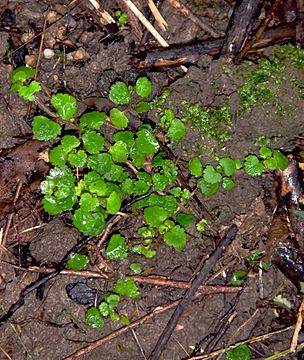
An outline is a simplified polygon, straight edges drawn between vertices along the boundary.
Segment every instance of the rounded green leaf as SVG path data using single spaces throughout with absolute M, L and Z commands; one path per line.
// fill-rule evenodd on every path
M 76 98 L 68 94 L 58 93 L 51 97 L 51 103 L 56 110 L 60 117 L 64 120 L 69 120 L 73 118 L 76 113 L 77 109 L 77 103 Z
M 47 118 L 43 116 L 35 116 L 33 119 L 32 126 L 32 130 L 34 135 L 37 140 L 41 140 L 48 141 L 48 140 L 56 138 L 61 132 L 61 126 L 55 122 L 50 120 Z
M 203 173 L 203 177 L 205 181 L 206 182 L 210 184 L 215 184 L 220 182 L 222 178 L 221 174 L 218 173 L 213 166 L 209 165 L 207 165 L 204 170 Z
M 150 103 L 146 102 L 140 102 L 135 106 L 134 110 L 138 113 L 148 112 L 152 107 Z
M 240 345 L 236 347 L 227 351 L 226 355 L 226 359 L 229 360 L 250 360 L 251 358 L 251 352 L 248 346 L 246 345 Z
M 129 131 L 117 131 L 113 136 L 113 138 L 115 142 L 122 141 L 128 145 L 128 147 L 132 147 L 131 146 L 134 142 L 134 136 L 133 132 Z
M 178 225 L 176 225 L 164 235 L 164 240 L 167 244 L 168 245 L 173 247 L 178 251 L 183 251 L 185 247 L 186 243 L 186 235 L 185 230 Z
M 222 186 L 224 190 L 230 190 L 234 188 L 235 184 L 233 180 L 229 177 L 224 177 L 223 179 Z
M 277 165 L 279 169 L 283 171 L 284 170 L 287 168 L 288 164 L 288 158 L 278 150 L 274 150 L 273 152 L 273 156 L 277 161 Z
M 146 77 L 141 77 L 137 79 L 135 87 L 135 90 L 138 95 L 142 97 L 148 97 L 152 93 L 153 85 L 152 87 L 152 82 Z
M 142 255 L 146 257 L 147 258 L 151 258 L 155 256 L 156 255 L 156 251 L 152 249 L 151 250 L 149 246 L 145 246 L 141 244 L 133 246 L 132 250 L 134 253 Z
M 83 254 L 76 253 L 68 260 L 67 265 L 68 268 L 74 271 L 79 271 L 83 269 L 89 261 L 89 258 L 85 255 L 81 255 Z
M 114 293 L 110 292 L 106 292 L 105 294 L 104 292 L 104 298 L 107 303 L 108 303 L 110 308 L 113 309 L 120 303 L 120 296 Z
M 224 173 L 228 176 L 232 176 L 235 173 L 236 169 L 236 164 L 234 159 L 230 158 L 221 158 L 219 161 L 219 163 L 223 169 Z
M 265 159 L 263 162 L 263 163 L 265 166 L 266 167 L 271 171 L 272 171 L 276 170 L 277 166 L 277 160 L 275 158 L 271 158 L 269 159 Z
M 136 298 L 140 293 L 134 280 L 130 277 L 126 277 L 126 279 L 124 280 L 119 280 L 115 283 L 114 287 L 114 291 L 118 294 L 124 297 Z
M 240 286 L 245 283 L 246 277 L 246 272 L 243 270 L 237 270 L 233 272 L 232 275 L 230 282 L 231 285 L 236 286 Z
M 63 148 L 68 152 L 69 152 L 75 148 L 76 148 L 80 145 L 80 141 L 76 136 L 72 135 L 66 135 L 62 138 L 61 143 Z
M 153 177 L 153 184 L 156 191 L 160 191 L 165 189 L 165 188 L 169 183 L 168 177 L 160 173 L 154 173 L 152 179 Z
M 35 76 L 35 70 L 33 67 L 29 66 L 21 66 L 12 71 L 10 78 L 11 83 L 18 82 L 24 83 L 27 79 L 32 78 Z
M 184 213 L 179 213 L 176 217 L 176 221 L 185 228 L 187 227 L 195 222 L 195 217 L 193 215 Z
M 244 169 L 247 174 L 253 176 L 257 176 L 262 174 L 264 170 L 264 166 L 260 161 L 257 156 L 253 155 L 248 155 L 245 159 Z
M 80 198 L 79 203 L 81 209 L 85 212 L 89 212 L 95 210 L 99 205 L 99 201 L 98 199 L 93 197 L 90 193 L 83 193 Z
M 67 159 L 68 155 L 67 151 L 62 147 L 64 146 L 60 145 L 56 147 L 55 147 L 50 151 L 49 156 L 49 160 L 52 165 L 59 166 L 64 165 Z
M 108 258 L 117 260 L 121 260 L 125 259 L 128 255 L 128 251 L 127 246 L 125 240 L 121 235 L 115 234 L 116 235 L 112 235 L 108 245 L 106 249 L 106 254 Z
M 110 147 L 109 152 L 112 156 L 113 161 L 116 162 L 122 162 L 122 163 L 126 162 L 128 156 L 129 150 L 128 152 L 128 147 L 126 143 L 122 141 L 117 141 L 115 144 Z
M 162 208 L 158 206 L 153 206 L 145 208 L 144 213 L 144 217 L 146 222 L 151 226 L 159 226 L 168 216 L 168 215 L 167 211 Z
M 105 141 L 103 137 L 100 134 L 93 130 L 90 130 L 85 132 L 82 138 L 84 146 L 87 151 L 92 154 L 96 154 L 100 152 L 103 149 Z
M 139 151 L 143 154 L 152 154 L 157 152 L 159 148 L 159 144 L 157 140 L 154 135 L 153 135 L 146 129 L 144 129 L 137 132 L 137 138 L 135 142 L 135 145 L 138 150 Z
M 176 119 L 173 119 L 169 127 L 167 134 L 171 141 L 178 141 L 182 139 L 185 135 L 186 133 L 186 129 L 184 124 L 181 120 L 174 118 Z
M 110 311 L 109 304 L 105 302 L 102 302 L 99 306 L 98 308 L 100 312 L 102 315 L 103 316 L 105 317 L 109 315 L 110 313 Z
M 105 174 L 104 175 L 105 179 L 106 179 L 113 182 L 123 182 L 128 176 L 128 174 L 121 166 L 114 164 L 113 163 L 109 171 Z
M 109 99 L 114 103 L 118 105 L 125 105 L 129 103 L 130 101 L 130 94 L 129 90 L 127 86 L 124 82 L 118 81 L 117 82 L 110 86 Z
M 136 274 L 140 274 L 142 271 L 142 267 L 143 267 L 141 263 L 131 263 L 133 264 L 129 264 L 131 265 L 129 266 L 132 271 Z
M 110 120 L 113 125 L 119 128 L 126 128 L 128 125 L 128 119 L 124 113 L 124 112 L 121 111 L 115 108 L 114 108 L 110 110 Z
M 94 328 L 100 328 L 104 326 L 104 320 L 101 313 L 100 312 L 97 308 L 93 307 L 92 307 L 88 309 L 85 316 L 85 320 L 86 324 Z
M 86 162 L 87 156 L 84 150 L 79 150 L 78 152 L 70 154 L 68 157 L 68 160 L 72 166 L 78 167 L 82 167 L 84 166 Z
M 93 111 L 84 114 L 80 117 L 79 122 L 79 126 L 82 131 L 88 129 L 95 130 L 99 130 L 102 124 L 105 122 L 106 118 L 106 113 L 104 112 Z
M 89 156 L 87 160 L 89 168 L 90 168 L 95 171 L 102 175 L 109 172 L 110 171 L 113 164 L 113 163 L 112 159 L 110 155 L 105 153 L 100 153 L 102 154 L 98 154 L 90 156 Z
M 193 176 L 200 177 L 202 174 L 202 165 L 200 159 L 197 157 L 193 157 L 189 162 L 189 168 L 190 172 Z
M 213 184 L 209 183 L 207 183 L 204 179 L 200 179 L 198 182 L 198 185 L 202 193 L 207 196 L 211 196 L 215 194 L 218 191 L 220 183 L 218 182 Z
M 113 191 L 107 200 L 107 202 L 106 206 L 107 210 L 110 214 L 114 214 L 118 212 L 120 210 L 121 204 L 122 199 L 120 194 L 118 192 L 114 191 Z
M 18 95 L 22 98 L 27 101 L 35 101 L 35 96 L 34 94 L 42 89 L 40 83 L 36 81 L 32 81 L 28 86 L 20 86 L 17 88 L 18 92 Z M 12 87 L 11 90 L 12 92 Z
M 82 232 L 86 235 L 95 236 L 101 233 L 104 227 L 105 222 L 103 214 L 100 212 L 87 212 L 80 208 L 75 211 L 75 212 L 72 219 L 73 220 L 73 224 Z
M 260 157 L 264 159 L 268 158 L 272 156 L 272 150 L 269 148 L 265 146 L 261 147 L 259 151 Z

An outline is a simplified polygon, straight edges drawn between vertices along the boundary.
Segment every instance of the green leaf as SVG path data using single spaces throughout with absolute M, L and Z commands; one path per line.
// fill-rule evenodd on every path
M 263 162 L 264 166 L 270 170 L 271 171 L 272 171 L 276 170 L 277 166 L 277 160 L 275 158 L 271 158 L 269 159 L 265 159 Z
M 142 271 L 142 264 L 140 263 L 134 263 L 130 264 L 130 269 L 136 274 L 140 274 Z
M 145 246 L 141 244 L 133 246 L 132 250 L 134 253 L 142 255 L 146 257 L 147 258 L 151 258 L 155 256 L 156 255 L 156 251 L 152 249 L 151 250 L 149 246 Z
M 208 221 L 207 220 L 203 218 L 203 219 L 200 220 L 196 225 L 196 227 L 197 231 L 201 233 L 205 231 L 205 227 L 208 223 Z
M 126 316 L 122 315 L 121 314 L 120 319 L 121 323 L 124 325 L 129 325 L 130 323 L 130 321 Z
M 154 232 L 153 228 L 147 227 L 145 226 L 137 229 L 138 234 L 144 238 L 145 239 L 151 238 L 155 236 L 155 230 Z
M 138 180 L 133 183 L 133 192 L 137 195 L 142 195 L 148 192 L 151 186 L 150 183 L 147 182 L 143 180 Z
M 278 150 L 274 150 L 273 152 L 273 156 L 277 161 L 277 165 L 279 169 L 283 171 L 284 170 L 287 168 L 288 164 L 288 158 Z
M 154 135 L 151 134 L 149 130 L 144 129 L 137 132 L 137 138 L 135 142 L 135 145 L 138 150 L 143 154 L 153 154 L 157 152 L 159 148 L 159 144 Z
M 139 77 L 136 82 L 135 89 L 136 93 L 141 97 L 148 97 L 152 93 L 153 85 L 152 87 L 152 82 L 146 77 Z
M 124 113 L 124 112 L 121 111 L 115 108 L 114 108 L 110 110 L 110 120 L 113 125 L 119 128 L 126 128 L 128 125 L 128 119 Z
M 93 197 L 90 193 L 83 193 L 80 198 L 79 203 L 81 209 L 85 212 L 89 212 L 95 210 L 99 205 L 99 201 L 98 199 Z
M 259 151 L 260 157 L 264 159 L 268 158 L 272 156 L 272 150 L 269 148 L 264 146 L 262 147 L 261 147 Z
M 84 146 L 84 147 L 88 152 L 92 154 L 96 154 L 100 152 L 103 149 L 105 141 L 103 137 L 100 134 L 93 130 L 90 130 L 85 132 L 82 138 Z
M 236 286 L 240 286 L 245 283 L 246 277 L 246 272 L 243 270 L 237 270 L 233 272 L 232 275 L 230 282 L 231 285 Z
M 196 177 L 200 177 L 202 174 L 202 165 L 200 159 L 197 157 L 193 157 L 189 162 L 189 169 L 191 174 Z
M 109 152 L 112 156 L 113 161 L 116 162 L 122 162 L 122 163 L 126 162 L 128 156 L 129 150 L 128 152 L 128 147 L 126 143 L 122 141 L 117 141 L 115 144 L 110 147 Z
M 203 179 L 204 179 L 206 183 L 213 184 L 219 183 L 220 182 L 222 178 L 221 174 L 218 173 L 213 166 L 209 165 L 207 165 L 204 170 L 203 173 Z
M 110 313 L 110 311 L 109 304 L 105 302 L 103 302 L 99 305 L 98 309 L 102 315 L 103 316 L 105 317 L 109 315 Z
M 167 134 L 171 141 L 178 141 L 182 139 L 184 137 L 186 133 L 186 129 L 184 124 L 181 120 L 177 119 L 173 119 L 168 129 Z
M 251 358 L 251 352 L 247 345 L 240 345 L 226 352 L 226 359 L 229 360 L 250 360 Z
M 126 279 L 124 280 L 119 280 L 115 283 L 114 287 L 114 291 L 118 294 L 124 297 L 136 298 L 140 293 L 138 289 L 134 280 L 130 277 L 126 277 Z
M 66 152 L 70 152 L 71 151 L 75 148 L 76 148 L 80 145 L 80 141 L 76 136 L 72 135 L 66 135 L 62 138 L 61 142 L 62 146 L 66 151 Z
M 83 269 L 89 261 L 89 258 L 85 255 L 81 255 L 83 254 L 76 253 L 68 260 L 67 265 L 68 268 L 74 271 L 79 271 Z
M 121 235 L 115 234 L 116 235 L 112 235 L 108 245 L 106 249 L 106 254 L 109 259 L 113 260 L 113 259 L 117 260 L 121 260 L 125 259 L 128 255 L 128 251 L 127 246 L 125 240 Z
M 238 170 L 242 168 L 243 166 L 242 161 L 241 163 L 240 159 L 234 159 L 235 163 L 236 170 Z
M 64 120 L 69 120 L 73 118 L 76 113 L 77 109 L 77 103 L 76 98 L 68 94 L 58 93 L 51 97 L 51 103 L 56 110 L 60 117 Z
M 61 132 L 61 126 L 55 122 L 50 120 L 47 118 L 43 116 L 35 116 L 33 119 L 32 126 L 32 130 L 34 135 L 37 140 L 46 141 L 56 138 Z
M 150 103 L 146 102 L 141 102 L 137 103 L 137 104 L 134 109 L 137 113 L 141 113 L 148 112 L 152 107 Z
M 203 179 L 200 179 L 197 183 L 202 193 L 207 196 L 211 196 L 215 194 L 216 194 L 217 190 L 218 191 L 220 183 L 219 182 L 217 183 L 212 184 L 208 183 Z
M 171 220 L 168 219 L 164 221 L 165 222 L 161 224 L 158 228 L 158 230 L 160 234 L 164 234 L 174 227 L 175 225 L 175 223 Z
M 166 210 L 158 206 L 153 206 L 145 208 L 144 213 L 144 217 L 146 222 L 151 226 L 159 226 L 168 216 L 168 214 Z
M 286 310 L 291 310 L 292 306 L 291 302 L 285 297 L 284 297 L 280 294 L 276 296 L 275 296 L 273 300 L 275 304 L 279 306 L 288 309 Z
M 169 180 L 167 176 L 164 175 L 159 173 L 156 173 L 152 175 L 153 180 L 153 184 L 156 191 L 160 191 L 165 189 L 165 187 L 169 184 Z
M 84 150 L 79 150 L 78 152 L 70 154 L 68 157 L 68 160 L 72 166 L 74 166 L 78 168 L 81 167 L 83 167 L 86 163 L 87 156 Z
M 74 225 L 82 232 L 86 235 L 93 236 L 99 235 L 102 231 L 105 223 L 104 216 L 101 212 L 89 212 L 82 210 L 84 209 L 78 208 L 73 215 L 72 220 Z
M 134 142 L 134 136 L 133 132 L 129 131 L 117 131 L 113 136 L 113 138 L 115 142 L 122 141 L 128 145 L 129 149 Z
M 92 130 L 99 130 L 102 124 L 105 122 L 106 118 L 106 113 L 104 112 L 93 111 L 85 114 L 80 117 L 79 122 L 79 126 L 81 130 L 81 131 L 89 129 Z
M 113 191 L 107 200 L 107 204 L 106 206 L 107 210 L 110 214 L 114 214 L 116 213 L 120 210 L 122 199 L 120 194 L 115 191 Z
M 190 225 L 194 223 L 195 219 L 195 217 L 193 215 L 184 213 L 179 213 L 176 217 L 176 221 L 185 228 L 186 228 Z
M 263 165 L 260 161 L 257 156 L 253 155 L 248 155 L 245 159 L 244 169 L 247 174 L 253 176 L 257 176 L 262 174 L 264 170 L 264 166 Z
M 186 243 L 186 235 L 185 230 L 178 225 L 176 225 L 164 235 L 164 240 L 167 244 L 168 245 L 173 247 L 179 252 L 184 250 Z
M 114 164 L 113 163 L 109 171 L 104 175 L 105 179 L 109 180 L 113 182 L 123 182 L 128 176 L 128 174 L 121 166 Z
M 109 99 L 114 103 L 118 105 L 125 105 L 129 103 L 130 101 L 130 93 L 127 86 L 124 82 L 118 81 L 110 86 Z
M 104 326 L 104 320 L 100 312 L 97 308 L 93 307 L 92 307 L 88 309 L 85 316 L 85 320 L 86 324 L 94 328 L 100 328 Z
M 107 173 L 111 170 L 113 163 L 112 159 L 110 155 L 105 153 L 100 153 L 102 154 L 98 154 L 90 156 L 89 156 L 87 160 L 88 164 L 88 167 L 97 172 L 101 175 L 103 175 Z
M 120 296 L 114 293 L 110 292 L 106 292 L 105 294 L 104 292 L 104 297 L 105 301 L 109 304 L 110 309 L 114 309 L 120 302 Z
M 52 165 L 59 166 L 64 165 L 66 162 L 68 155 L 67 151 L 64 149 L 62 145 L 58 145 L 60 146 L 55 147 L 50 151 L 49 156 L 49 160 Z
M 149 206 L 158 206 L 164 209 L 168 214 L 168 216 L 171 216 L 176 212 L 177 208 L 177 202 L 174 196 L 169 195 L 165 195 L 151 194 L 151 195 L 148 199 Z
M 35 101 L 35 96 L 34 94 L 42 89 L 40 83 L 36 81 L 32 81 L 28 86 L 22 86 L 18 87 L 18 93 L 20 97 L 27 101 Z
M 234 188 L 235 184 L 235 182 L 229 177 L 224 177 L 222 182 L 222 186 L 224 190 L 230 190 Z
M 11 73 L 10 78 L 11 83 L 19 82 L 24 83 L 27 79 L 32 78 L 35 76 L 35 70 L 33 67 L 29 66 L 21 66 L 17 68 Z
M 231 176 L 235 173 L 236 169 L 236 164 L 234 159 L 230 158 L 221 158 L 219 161 L 219 163 L 222 167 L 224 172 L 227 176 Z

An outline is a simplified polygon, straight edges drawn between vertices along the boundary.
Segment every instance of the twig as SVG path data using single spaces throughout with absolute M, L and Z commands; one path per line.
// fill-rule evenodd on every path
M 39 69 L 40 64 L 42 55 L 42 51 L 45 34 L 46 24 L 46 17 L 45 17 L 43 25 L 43 29 L 42 30 L 40 43 L 38 56 L 36 64 L 35 71 L 34 79 L 37 80 Z
M 128 325 L 124 326 L 101 338 L 93 342 L 65 358 L 62 360 L 72 360 L 84 355 L 107 342 L 127 331 L 131 330 L 157 315 L 167 311 L 175 307 L 179 304 L 181 300 L 177 300 L 168 304 L 161 305 L 155 308 L 149 313 L 143 316 L 132 322 Z M 195 296 L 196 298 L 202 295 L 198 292 Z
M 159 27 L 164 31 L 166 31 L 168 27 L 168 25 L 166 21 L 160 13 L 158 9 L 154 3 L 153 0 L 148 0 L 148 5 Z
M 136 333 L 134 330 L 135 329 L 131 329 L 132 334 L 139 349 L 144 359 L 147 360 L 147 358 L 145 354 L 144 350 L 140 343 Z
M 215 30 L 212 26 L 206 23 L 206 22 L 199 18 L 195 15 L 184 5 L 178 0 L 168 0 L 168 1 L 172 7 L 173 7 L 187 17 L 194 23 L 197 25 L 206 32 L 210 34 L 212 37 L 217 38 L 224 35 L 223 33 L 220 33 Z
M 159 338 L 156 345 L 149 358 L 151 360 L 159 360 L 161 356 L 162 352 L 170 338 L 177 324 L 179 319 L 183 313 L 192 298 L 198 289 L 201 284 L 207 277 L 209 273 L 213 268 L 216 263 L 222 256 L 227 247 L 231 244 L 235 237 L 237 233 L 237 227 L 234 223 L 228 230 L 226 234 L 218 246 L 215 250 L 206 261 L 201 270 L 193 282 L 190 288 L 188 289 L 183 298 L 180 302 Z
M 145 17 L 142 13 L 134 4 L 131 0 L 123 0 L 125 4 L 127 5 L 134 14 L 140 21 L 149 31 L 153 36 L 159 43 L 162 47 L 168 47 L 169 45 L 165 39 L 161 36 L 153 26 Z
M 0 261 L 1 261 L 4 248 L 5 248 L 8 236 L 9 231 L 12 223 L 13 218 L 15 214 L 16 213 L 11 213 L 8 218 L 1 244 L 0 251 Z M 21 190 L 22 186 L 23 183 L 21 178 L 18 178 L 18 184 L 14 199 L 13 204 L 14 205 L 16 205 L 16 203 L 20 195 Z
M 302 298 L 300 306 L 298 310 L 297 319 L 292 339 L 290 346 L 290 352 L 295 352 L 298 344 L 298 339 L 299 333 L 301 329 L 303 321 L 304 302 L 304 296 L 302 296 Z
M 109 24 L 111 23 L 115 23 L 115 21 L 113 18 L 107 11 L 104 10 L 103 11 L 101 6 L 97 0 L 89 0 L 89 1 L 93 6 L 96 10 L 99 16 L 101 16 L 101 18 L 100 20 L 103 25 Z M 101 21 L 102 18 L 103 21 Z

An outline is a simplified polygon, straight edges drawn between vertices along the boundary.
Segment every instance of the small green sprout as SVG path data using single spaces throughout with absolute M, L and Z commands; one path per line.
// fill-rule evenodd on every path
M 134 280 L 130 277 L 127 277 L 123 280 L 117 280 L 117 281 L 114 286 L 114 289 L 116 293 L 124 297 L 136 298 L 140 293 Z
M 231 277 L 230 284 L 234 286 L 241 286 L 245 282 L 247 274 L 246 273 L 244 270 L 237 270 L 233 272 Z
M 114 236 L 113 234 L 106 249 L 106 254 L 109 259 L 111 259 L 122 260 L 128 256 L 128 251 L 127 246 L 125 240 L 121 235 L 115 234 Z
M 251 352 L 248 346 L 246 345 L 240 345 L 236 347 L 227 351 L 226 355 L 226 359 L 229 360 L 241 360 L 239 359 L 246 360 L 250 360 L 251 358 Z
M 74 271 L 78 271 L 82 270 L 89 261 L 89 258 L 85 255 L 80 254 L 76 253 L 68 260 L 67 265 L 68 268 Z

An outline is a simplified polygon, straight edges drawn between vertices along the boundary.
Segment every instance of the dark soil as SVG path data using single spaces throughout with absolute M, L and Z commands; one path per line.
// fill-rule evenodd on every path
M 42 160 L 42 153 L 52 145 L 32 140 L 31 120 L 37 109 L 29 106 L 9 91 L 9 76 L 14 67 L 27 63 L 34 66 L 38 60 L 40 40 L 45 17 L 49 16 L 43 44 L 43 48 L 54 48 L 56 55 L 51 59 L 41 58 L 38 77 L 48 93 L 64 90 L 74 95 L 79 102 L 79 115 L 88 109 L 104 110 L 110 106 L 107 97 L 109 85 L 119 79 L 132 85 L 140 73 L 133 64 L 132 48 L 139 40 L 130 28 L 106 27 L 98 23 L 98 17 L 88 1 L 71 3 L 64 0 L 3 1 L 0 5 L 1 18 L 0 23 L 0 157 L 0 228 L 5 230 L 9 216 L 13 215 L 0 270 L 0 285 L 1 313 L 6 311 L 18 298 L 21 290 L 39 277 L 38 273 L 24 270 L 27 266 L 43 266 L 54 267 L 81 238 L 81 234 L 70 225 L 69 214 L 52 218 L 42 211 L 39 183 L 48 172 L 49 166 Z M 214 250 L 218 241 L 214 234 L 222 235 L 233 221 L 239 228 L 238 236 L 210 275 L 208 285 L 228 285 L 233 271 L 247 268 L 245 260 L 252 251 L 268 252 L 266 244 L 273 214 L 278 204 L 277 195 L 278 183 L 272 172 L 253 178 L 241 172 L 236 177 L 237 186 L 229 192 L 221 191 L 209 198 L 199 195 L 202 217 L 209 213 L 211 220 L 210 226 L 202 236 L 193 227 L 189 229 L 186 249 L 180 253 L 160 242 L 157 246 L 157 255 L 151 259 L 133 256 L 113 265 L 117 277 L 122 277 L 129 271 L 128 267 L 131 262 L 140 261 L 147 275 L 154 275 L 189 282 L 201 262 Z M 208 336 L 219 332 L 218 325 L 235 302 L 235 315 L 220 341 L 208 346 L 211 336 L 202 345 L 202 349 L 214 350 L 281 329 L 288 330 L 250 344 L 251 359 L 262 359 L 289 347 L 295 317 L 300 301 L 300 295 L 290 281 L 274 266 L 266 253 L 265 260 L 269 266 L 268 272 L 251 268 L 242 292 L 236 300 L 236 293 L 210 295 L 195 299 L 185 311 L 164 352 L 164 359 L 173 360 L 187 358 L 192 352 L 191 348 Z M 235 86 L 222 70 L 223 59 L 213 60 L 207 56 L 202 56 L 196 65 L 187 65 L 187 73 L 180 67 L 144 71 L 154 84 L 154 96 L 160 95 L 163 89 L 169 86 L 171 93 L 167 105 L 181 116 L 183 100 L 208 106 L 220 106 L 225 99 L 225 94 L 233 93 L 231 99 L 232 125 L 230 131 L 231 139 L 217 149 L 217 155 L 243 158 L 248 153 L 257 151 L 256 138 L 263 135 L 275 139 L 274 147 L 292 152 L 297 137 L 303 134 L 303 101 L 296 97 L 295 90 L 282 83 L 281 102 L 290 101 L 296 110 L 281 117 L 270 107 L 258 106 L 249 113 L 237 113 L 239 101 Z M 96 293 L 114 289 L 112 279 L 84 279 L 77 276 L 59 275 L 47 283 L 41 299 L 35 291 L 27 297 L 25 303 L 1 328 L 0 359 L 62 359 L 120 327 L 120 324 L 108 321 L 101 330 L 92 329 L 84 323 L 84 316 L 89 304 L 83 305 L 72 300 L 67 294 L 66 285 L 81 281 Z M 82 359 L 146 359 L 152 351 L 160 334 L 173 312 L 169 310 L 118 336 L 84 355 Z M 132 321 L 148 313 L 158 306 L 172 302 L 184 295 L 184 290 L 171 287 L 140 284 L 140 297 L 122 300 L 118 310 Z M 162 34 L 170 44 L 206 39 L 208 35 L 164 1 L 162 13 L 168 24 L 168 32 Z M 189 126 L 187 136 L 170 150 L 185 162 L 197 154 L 205 165 L 213 161 L 206 137 L 198 128 Z M 225 0 L 211 1 L 188 1 L 189 5 L 195 14 L 211 24 L 220 33 L 225 31 L 228 21 L 229 6 Z M 130 221 L 121 221 L 111 229 L 112 234 L 121 230 L 129 242 L 137 236 L 133 230 L 143 223 L 137 218 Z M 102 1 L 103 6 L 112 16 L 119 7 L 114 1 Z M 291 309 L 273 303 L 277 294 L 289 300 Z M 292 73 L 288 69 L 285 77 L 295 76 L 303 84 L 303 72 Z M 23 182 L 18 202 L 12 204 L 19 181 Z M 87 268 L 95 271 L 94 262 L 96 255 L 91 250 L 91 265 Z M 78 59 L 75 52 L 83 48 L 86 57 Z M 151 112 L 149 122 L 156 122 L 157 118 Z M 155 46 L 155 40 L 149 38 L 149 47 Z M 138 119 L 130 124 L 136 129 Z M 6 57 L 9 45 L 12 54 Z M 64 61 L 57 56 L 63 53 Z M 295 355 L 286 358 L 302 358 Z

